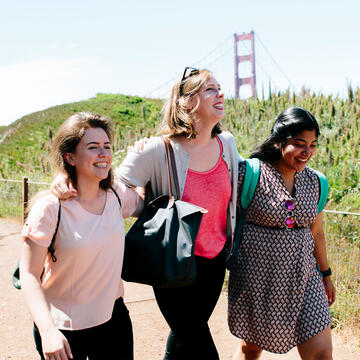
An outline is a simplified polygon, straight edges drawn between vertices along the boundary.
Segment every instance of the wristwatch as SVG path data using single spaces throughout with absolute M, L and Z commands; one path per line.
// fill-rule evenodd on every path
M 331 275 L 332 273 L 330 265 L 329 268 L 327 270 L 321 271 L 320 269 L 320 273 L 322 274 L 322 277 L 327 277 Z

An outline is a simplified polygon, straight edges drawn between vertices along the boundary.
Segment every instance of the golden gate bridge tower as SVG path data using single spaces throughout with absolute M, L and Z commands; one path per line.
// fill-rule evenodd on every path
M 256 99 L 256 85 L 255 62 L 255 52 L 254 35 L 254 31 L 249 32 L 251 33 L 237 35 L 235 32 L 234 37 L 234 53 L 235 75 L 235 98 L 239 98 L 239 90 L 241 86 L 246 85 L 250 85 L 252 92 L 252 97 Z M 248 61 L 251 63 L 251 76 L 247 77 L 239 78 L 239 73 L 238 69 L 239 63 L 245 62 Z M 238 42 L 244 41 L 249 40 L 251 41 L 251 53 L 244 55 L 238 55 Z

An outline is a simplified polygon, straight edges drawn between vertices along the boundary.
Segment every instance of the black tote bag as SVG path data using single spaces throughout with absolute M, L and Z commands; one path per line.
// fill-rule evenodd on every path
M 185 286 L 193 282 L 196 276 L 196 267 L 194 255 L 195 240 L 197 235 L 203 214 L 206 210 L 193 204 L 174 199 L 170 173 L 169 158 L 170 153 L 173 176 L 177 192 L 179 198 L 179 190 L 177 174 L 173 150 L 169 141 L 164 140 L 170 196 L 166 195 L 159 196 L 148 204 L 140 216 L 126 234 L 122 278 L 127 281 L 151 285 L 155 287 L 170 288 Z

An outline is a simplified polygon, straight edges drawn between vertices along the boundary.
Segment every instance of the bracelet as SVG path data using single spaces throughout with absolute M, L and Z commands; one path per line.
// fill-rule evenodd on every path
M 320 272 L 323 277 L 327 277 L 331 275 L 332 273 L 330 265 L 328 269 L 324 271 L 320 271 Z

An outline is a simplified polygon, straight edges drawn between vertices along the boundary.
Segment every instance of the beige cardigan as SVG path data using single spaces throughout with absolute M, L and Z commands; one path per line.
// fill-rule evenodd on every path
M 155 197 L 165 194 L 169 194 L 167 171 L 164 147 L 164 143 L 160 137 L 150 138 L 142 152 L 133 151 L 129 152 L 120 166 L 115 169 L 115 176 L 127 185 L 133 187 L 140 186 L 144 186 L 150 181 L 152 190 Z M 227 211 L 227 227 L 228 239 L 231 243 L 231 249 L 234 235 L 235 225 L 237 190 L 238 168 L 238 164 L 241 158 L 238 153 L 234 137 L 230 132 L 225 131 L 218 135 L 218 137 L 222 143 L 223 147 L 223 158 L 227 165 L 232 189 L 229 205 Z M 174 138 L 171 141 L 174 151 L 181 195 L 183 194 L 190 156 Z

